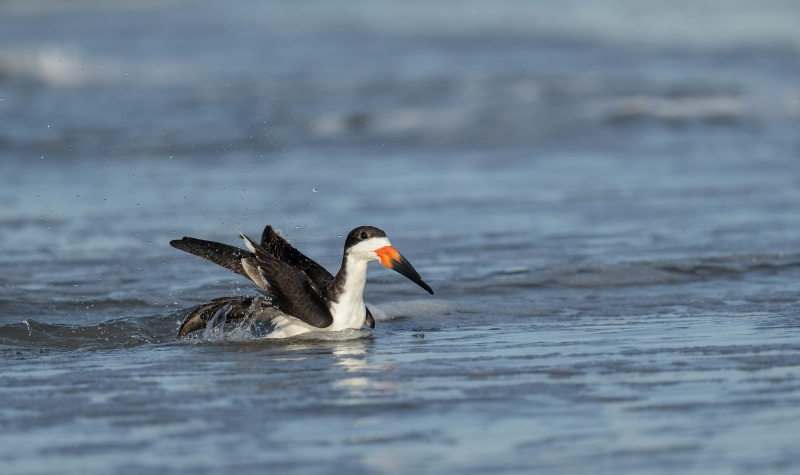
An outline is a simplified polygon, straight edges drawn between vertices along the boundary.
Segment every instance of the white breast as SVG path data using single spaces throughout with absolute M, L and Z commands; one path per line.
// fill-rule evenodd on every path
M 363 293 L 366 282 L 366 278 L 367 260 L 352 258 L 348 255 L 346 267 L 346 274 L 344 291 L 339 296 L 338 300 L 330 305 L 331 313 L 333 317 L 333 324 L 328 327 L 329 331 L 338 331 L 350 328 L 358 329 L 363 326 L 366 316 L 366 311 L 363 299 Z

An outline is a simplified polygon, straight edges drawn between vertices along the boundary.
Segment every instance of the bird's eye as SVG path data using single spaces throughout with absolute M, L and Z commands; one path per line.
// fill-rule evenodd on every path
M 362 231 L 360 234 L 360 238 L 362 239 L 366 239 L 367 237 L 367 233 Z

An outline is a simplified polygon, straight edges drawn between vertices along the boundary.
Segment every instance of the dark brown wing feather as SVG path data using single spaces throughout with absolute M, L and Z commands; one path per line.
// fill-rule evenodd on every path
M 249 277 L 242 266 L 241 259 L 253 256 L 252 252 L 232 246 L 216 242 L 203 240 L 190 237 L 184 237 L 180 240 L 173 240 L 169 242 L 171 246 L 215 263 L 245 277 Z
M 261 288 L 266 288 L 264 284 L 248 273 L 242 262 L 244 258 L 252 261 L 254 255 L 249 251 L 221 243 L 189 237 L 184 237 L 180 240 L 169 241 L 171 246 L 215 263 L 249 279 Z
M 277 307 L 287 314 L 315 327 L 322 328 L 330 326 L 333 322 L 333 318 L 323 297 L 308 275 L 300 269 L 280 260 L 247 236 L 241 235 L 253 249 L 258 270 L 262 278 L 268 282 L 274 294 Z
M 275 232 L 271 225 L 267 225 L 262 233 L 261 242 L 261 246 L 269 253 L 281 261 L 304 272 L 322 293 L 333 283 L 334 276 L 323 267 L 311 259 L 295 248 L 279 234 Z

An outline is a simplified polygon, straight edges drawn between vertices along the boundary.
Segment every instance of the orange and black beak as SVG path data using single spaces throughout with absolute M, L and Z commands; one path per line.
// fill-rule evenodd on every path
M 424 282 L 413 267 L 396 249 L 391 246 L 385 246 L 375 251 L 379 258 L 381 264 L 392 269 L 406 277 L 430 293 L 434 293 L 430 287 Z

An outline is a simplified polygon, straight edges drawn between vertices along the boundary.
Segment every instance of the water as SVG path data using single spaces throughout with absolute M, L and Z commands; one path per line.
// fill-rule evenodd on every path
M 336 4 L 132 2 L 111 8 L 97 2 L 4 2 L 0 7 L 0 377 L 0 458 L 4 473 L 309 473 L 798 473 L 800 418 L 800 213 L 800 138 L 800 49 L 795 2 L 635 2 L 525 2 L 393 5 L 355 0 Z M 168 241 L 185 235 L 237 244 L 240 231 L 255 236 L 270 222 L 302 250 L 335 272 L 340 262 L 344 234 L 361 224 L 380 226 L 436 292 L 433 297 L 390 270 L 372 263 L 365 294 L 378 326 L 324 340 L 269 341 L 211 331 L 192 341 L 174 341 L 180 322 L 193 306 L 220 296 L 254 294 L 246 280 L 168 246 Z

